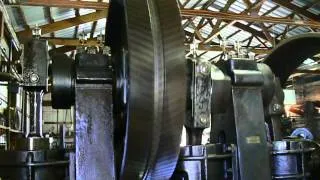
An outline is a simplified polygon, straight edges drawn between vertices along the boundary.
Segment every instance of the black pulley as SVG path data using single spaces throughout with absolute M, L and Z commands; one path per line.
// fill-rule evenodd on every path
M 272 51 L 266 58 L 264 61 L 265 64 L 269 65 L 273 72 L 280 80 L 282 86 L 284 86 L 287 80 L 292 73 L 308 58 L 310 58 L 320 52 L 320 33 L 309 33 L 307 34 L 299 35 L 285 40 L 282 42 L 275 48 Z
M 74 64 L 74 60 L 66 55 L 64 54 L 56 54 L 51 56 L 52 62 L 51 68 L 52 88 L 51 96 L 52 98 L 52 107 L 55 109 L 69 109 L 74 103 L 74 85 L 75 77 Z
M 114 99 L 115 135 L 115 142 L 117 165 L 117 173 L 118 179 L 169 179 L 174 171 L 178 157 L 181 138 L 181 132 L 185 116 L 186 88 L 186 65 L 184 57 L 183 35 L 181 25 L 181 21 L 177 4 L 175 0 L 112 0 L 110 5 L 107 28 L 107 42 L 111 48 L 114 71 Z

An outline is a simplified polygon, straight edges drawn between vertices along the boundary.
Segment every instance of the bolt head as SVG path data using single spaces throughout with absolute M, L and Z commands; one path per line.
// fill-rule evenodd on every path
M 274 104 L 273 107 L 273 111 L 276 112 L 280 111 L 282 108 L 283 107 L 279 104 Z
M 35 83 L 39 81 L 39 76 L 36 74 L 31 74 L 29 78 L 30 78 L 30 81 L 31 83 Z
M 201 123 L 206 123 L 207 121 L 207 119 L 205 118 L 200 118 Z

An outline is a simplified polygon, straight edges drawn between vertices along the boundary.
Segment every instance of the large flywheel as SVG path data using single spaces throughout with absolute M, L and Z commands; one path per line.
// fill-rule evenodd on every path
M 320 52 L 320 33 L 306 33 L 308 34 L 299 35 L 289 38 L 278 44 L 266 58 L 263 62 L 268 65 L 276 76 L 279 77 L 281 84 L 284 87 L 287 80 L 292 73 L 308 58 L 310 58 Z
M 115 142 L 117 165 L 117 173 L 118 179 L 169 179 L 173 173 L 178 158 L 181 133 L 185 115 L 186 81 L 186 67 L 184 56 L 183 35 L 181 25 L 181 21 L 176 1 L 172 0 L 112 0 L 110 6 L 107 29 L 107 41 L 111 48 L 114 70 L 114 113 L 116 129 L 115 132 Z

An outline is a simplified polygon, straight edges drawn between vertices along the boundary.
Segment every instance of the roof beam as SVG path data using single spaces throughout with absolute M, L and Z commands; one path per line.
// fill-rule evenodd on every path
M 246 20 L 252 22 L 259 22 L 280 23 L 294 25 L 299 25 L 299 26 L 303 25 L 316 27 L 320 27 L 320 23 L 312 21 L 299 21 L 299 22 L 285 18 L 261 17 L 256 17 L 244 14 L 240 14 L 225 12 L 216 12 L 204 10 L 181 9 L 182 16 L 189 17 L 202 16 L 208 18 L 217 18 L 223 19 L 227 21 L 234 20 Z M 97 12 L 77 17 L 64 20 L 41 26 L 39 27 L 42 29 L 42 33 L 45 34 L 53 32 L 67 28 L 79 25 L 85 23 L 98 20 L 107 17 L 107 10 L 97 11 Z M 238 28 L 246 31 L 251 33 L 260 38 L 267 39 L 264 33 L 261 32 L 240 23 L 235 23 L 234 26 Z M 22 40 L 32 36 L 31 30 L 25 30 L 17 33 Z M 77 0 L 73 2 L 78 2 Z
M 60 46 L 62 47 L 51 49 L 49 52 L 49 54 L 52 55 L 57 53 L 61 54 L 59 53 L 66 53 L 71 51 L 76 50 L 76 46 Z
M 264 16 L 253 16 L 244 14 L 240 14 L 227 12 L 217 12 L 205 10 L 182 9 L 181 9 L 181 15 L 185 17 L 199 16 L 205 18 L 213 18 L 225 20 L 241 20 L 249 22 L 273 23 L 280 24 L 306 26 L 320 28 L 320 23 L 318 22 L 312 21 L 294 20 L 287 18 L 280 18 Z
M 109 6 L 109 4 L 104 2 L 100 2 L 84 1 L 80 1 L 62 0 L 20 0 L 19 3 L 11 4 L 7 4 L 5 5 L 14 6 L 38 6 L 51 7 L 70 8 L 83 8 L 100 10 L 104 10 L 108 8 Z
M 47 39 L 49 44 L 56 45 L 74 46 L 86 45 L 87 46 L 97 46 L 99 45 L 97 39 L 95 38 L 86 39 L 88 40 L 84 43 L 86 44 L 81 44 L 79 40 L 80 39 L 74 38 L 41 38 L 43 39 Z
M 45 34 L 57 31 L 75 26 L 89 22 L 95 21 L 106 17 L 107 15 L 107 10 L 102 10 L 92 13 L 91 13 L 77 17 L 72 18 L 60 21 L 54 22 L 50 24 L 43 25 L 39 27 L 42 31 L 42 34 Z M 17 33 L 19 37 L 23 40 L 24 39 L 30 38 L 32 35 L 32 30 L 25 30 Z
M 294 73 L 298 73 L 311 74 L 315 74 L 320 75 L 320 70 L 301 70 L 297 69 L 297 71 L 296 69 Z
M 317 21 L 319 22 L 320 20 L 320 16 L 312 13 L 295 5 L 291 3 L 289 2 L 291 1 L 281 0 L 272 0 L 272 2 L 273 2 L 292 11 L 296 13 L 298 13 L 312 20 Z
M 54 49 L 52 51 L 64 52 L 68 52 L 74 50 L 76 46 L 78 46 L 82 45 L 78 39 L 72 38 L 44 38 L 42 39 L 47 39 L 50 44 L 59 45 L 65 45 L 61 47 L 60 46 L 60 50 Z M 211 45 L 203 44 L 199 44 L 198 46 L 198 50 L 205 51 L 223 51 L 223 49 L 221 46 L 217 45 Z M 270 52 L 270 50 L 266 48 L 253 48 L 255 49 L 251 49 L 250 51 L 255 53 L 258 54 L 266 54 Z M 93 38 L 92 39 L 88 39 L 85 44 L 85 45 L 90 46 L 97 46 L 99 45 L 97 39 Z M 227 47 L 226 50 L 233 50 L 233 48 L 231 47 Z M 67 47 L 74 47 L 72 48 L 65 48 Z M 186 47 L 187 50 L 190 48 Z M 185 45 L 188 46 L 188 44 Z M 64 51 L 67 50 L 69 51 Z
M 247 25 L 243 24 L 239 22 L 237 22 L 233 24 L 233 26 L 248 32 L 257 37 L 259 37 L 266 40 L 267 39 L 264 33 L 255 29 L 254 29 Z M 278 40 L 274 40 L 276 41 L 277 44 L 278 42 Z
M 198 50 L 203 51 L 222 51 L 224 50 L 221 46 L 217 45 L 211 45 L 199 44 L 198 46 Z M 264 48 L 248 48 L 250 52 L 252 52 L 256 54 L 266 54 L 270 53 L 270 49 Z M 225 50 L 228 51 L 234 51 L 234 48 L 230 46 L 231 47 L 225 47 Z
M 54 23 L 54 21 L 51 15 L 51 11 L 50 7 L 43 7 L 44 13 L 45 20 L 46 18 L 47 20 L 50 24 L 53 23 Z M 53 39 L 54 36 L 54 32 L 51 32 L 50 35 Z

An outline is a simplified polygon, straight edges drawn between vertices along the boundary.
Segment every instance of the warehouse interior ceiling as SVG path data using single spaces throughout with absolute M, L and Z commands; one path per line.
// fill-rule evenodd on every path
M 197 56 L 212 61 L 216 61 L 222 58 L 225 52 L 233 49 L 235 42 L 249 50 L 254 56 L 256 60 L 261 60 L 282 40 L 288 37 L 310 32 L 318 32 L 320 28 L 320 1 L 316 0 L 180 0 L 179 2 L 182 19 L 182 27 L 184 28 L 186 49 L 187 55 L 189 55 L 190 45 L 197 48 Z M 5 4 L 13 26 L 20 40 L 31 35 L 31 29 L 38 26 L 42 29 L 43 37 L 49 40 L 51 51 L 63 52 L 73 57 L 75 54 L 76 46 L 80 45 L 79 36 L 86 36 L 88 45 L 97 45 L 97 35 L 105 33 L 106 18 L 109 2 L 108 0 L 86 1 L 54 0 L 4 0 Z M 291 80 L 312 79 L 311 82 L 318 81 L 320 54 L 306 60 L 296 72 L 292 76 Z

